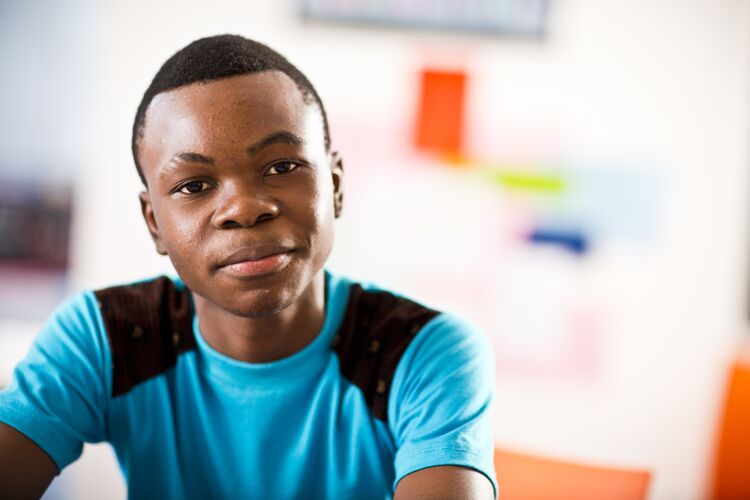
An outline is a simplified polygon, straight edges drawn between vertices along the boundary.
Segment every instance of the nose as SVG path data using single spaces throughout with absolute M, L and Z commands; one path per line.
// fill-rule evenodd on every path
M 251 227 L 262 222 L 276 218 L 280 212 L 279 204 L 275 199 L 269 196 L 260 189 L 249 186 L 235 186 L 225 190 L 219 198 L 219 204 L 213 214 L 212 222 L 215 227 L 222 229 L 228 229 L 242 227 Z

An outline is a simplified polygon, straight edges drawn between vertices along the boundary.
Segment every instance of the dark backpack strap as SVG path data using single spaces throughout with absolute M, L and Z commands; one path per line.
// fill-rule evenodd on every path
M 195 341 L 192 329 L 192 308 L 189 290 L 177 288 L 169 278 L 161 277 L 154 280 L 125 286 L 118 286 L 95 291 L 108 337 L 112 363 L 112 397 L 124 394 L 140 383 L 162 373 L 175 365 L 179 353 L 195 348 Z
M 366 291 L 358 284 L 351 287 L 349 299 L 342 323 L 334 339 L 333 347 L 339 358 L 342 374 L 353 383 L 360 388 L 375 417 L 387 422 L 388 397 L 394 374 L 403 354 L 411 342 L 424 325 L 440 313 L 407 299 L 382 291 Z

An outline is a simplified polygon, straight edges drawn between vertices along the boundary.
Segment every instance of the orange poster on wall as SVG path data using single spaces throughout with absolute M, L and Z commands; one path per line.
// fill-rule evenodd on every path
M 416 145 L 418 149 L 457 156 L 462 152 L 463 138 L 465 89 L 467 78 L 465 72 L 451 71 L 423 70 L 421 76 L 421 89 L 416 128 Z

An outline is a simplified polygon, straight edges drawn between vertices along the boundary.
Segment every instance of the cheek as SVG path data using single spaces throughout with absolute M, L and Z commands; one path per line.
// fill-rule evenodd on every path
M 305 242 L 311 253 L 312 262 L 317 266 L 322 263 L 330 252 L 332 241 L 333 212 L 332 187 L 324 183 L 319 178 L 311 177 L 305 187 L 296 191 L 294 196 L 286 200 L 288 220 L 293 223 L 298 240 Z
M 320 253 L 326 257 L 330 252 L 332 244 L 334 215 L 334 209 L 332 196 L 333 192 L 331 183 L 324 179 L 318 181 L 316 193 L 311 208 L 312 217 L 314 220 L 315 229 L 316 247 L 320 249 Z
M 178 263 L 189 260 L 196 255 L 201 247 L 200 243 L 206 232 L 201 230 L 201 219 L 198 215 L 199 211 L 181 210 L 168 206 L 161 217 L 156 213 L 164 246 L 176 267 Z
M 329 175 L 320 175 L 316 180 L 316 210 L 317 216 L 320 220 L 331 221 L 333 220 L 334 211 L 333 194 L 333 184 Z

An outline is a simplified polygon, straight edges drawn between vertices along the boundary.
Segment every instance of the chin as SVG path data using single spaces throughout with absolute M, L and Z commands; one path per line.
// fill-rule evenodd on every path
M 229 307 L 225 307 L 226 310 L 237 316 L 248 318 L 260 318 L 272 316 L 277 314 L 288 307 L 292 303 L 268 301 L 261 301 L 263 302 L 249 304 L 233 305 Z
M 294 303 L 299 295 L 290 290 L 284 289 L 280 290 L 276 290 L 272 288 L 260 288 L 255 290 L 238 292 L 229 303 L 219 304 L 222 308 L 238 316 L 249 318 L 259 318 L 271 316 L 279 313 Z

